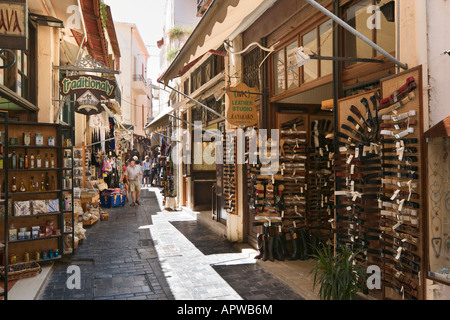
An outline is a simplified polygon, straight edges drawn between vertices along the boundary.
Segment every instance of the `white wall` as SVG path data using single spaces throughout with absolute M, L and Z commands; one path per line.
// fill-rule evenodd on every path
M 146 95 L 138 95 L 133 90 L 133 75 L 141 75 L 146 81 L 147 77 L 147 72 L 148 54 L 140 38 L 138 29 L 134 24 L 122 23 L 115 23 L 117 38 L 119 43 L 119 47 L 121 51 L 120 74 L 117 78 L 122 92 L 122 123 L 135 125 L 135 134 L 144 135 L 143 127 L 146 123 L 147 117 L 150 111 L 150 103 Z M 142 110 L 144 110 L 144 116 L 143 114 Z
M 428 26 L 428 51 L 430 91 L 429 107 L 430 109 L 430 127 L 435 125 L 450 115 L 450 56 L 441 54 L 446 50 L 450 50 L 450 1 L 446 0 L 434 0 L 432 1 L 426 1 L 427 5 Z

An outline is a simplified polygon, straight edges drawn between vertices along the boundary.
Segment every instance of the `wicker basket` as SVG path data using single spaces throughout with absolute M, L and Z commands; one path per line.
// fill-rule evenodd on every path
M 17 280 L 36 276 L 38 274 L 42 271 L 41 266 L 36 262 L 28 262 L 24 263 L 19 263 L 11 265 L 8 266 L 9 269 L 8 274 L 8 281 L 13 281 Z M 4 280 L 5 276 L 5 269 L 4 267 L 0 267 L 0 275 Z

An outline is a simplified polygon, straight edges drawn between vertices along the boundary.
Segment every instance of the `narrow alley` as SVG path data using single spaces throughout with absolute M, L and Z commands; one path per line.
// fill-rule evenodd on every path
M 51 274 L 46 280 L 37 299 L 42 300 L 236 300 L 299 300 L 304 299 L 279 280 L 256 264 L 252 253 L 247 252 L 241 253 L 237 252 L 230 243 L 200 225 L 189 214 L 182 212 L 162 211 L 155 192 L 143 188 L 142 205 L 133 207 L 128 206 L 108 209 L 109 221 L 100 221 L 88 229 L 86 242 L 81 244 L 73 256 L 56 263 Z M 67 270 L 69 266 L 79 266 L 81 271 L 81 289 L 68 289 L 66 283 L 69 276 Z

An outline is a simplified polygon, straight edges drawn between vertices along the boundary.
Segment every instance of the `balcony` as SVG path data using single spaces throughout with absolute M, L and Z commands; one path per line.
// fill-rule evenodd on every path
M 149 90 L 148 88 L 146 79 L 141 75 L 133 75 L 132 88 L 132 90 L 136 92 L 139 95 L 147 95 Z

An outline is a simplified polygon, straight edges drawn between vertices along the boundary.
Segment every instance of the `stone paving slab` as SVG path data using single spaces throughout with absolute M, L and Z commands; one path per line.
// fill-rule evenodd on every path
M 184 212 L 168 211 L 161 210 L 161 200 L 152 192 L 143 189 L 142 206 L 105 209 L 110 215 L 109 221 L 100 221 L 87 228 L 87 239 L 80 245 L 74 254 L 55 264 L 52 273 L 47 279 L 37 299 L 44 300 L 257 300 L 294 299 L 298 300 L 303 299 L 272 275 L 263 270 L 248 253 L 237 252 L 228 242 L 202 226 L 190 215 Z M 81 289 L 68 289 L 66 283 L 68 277 L 67 268 L 72 265 L 80 266 L 81 273 Z

